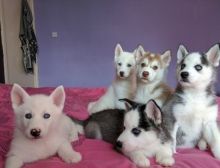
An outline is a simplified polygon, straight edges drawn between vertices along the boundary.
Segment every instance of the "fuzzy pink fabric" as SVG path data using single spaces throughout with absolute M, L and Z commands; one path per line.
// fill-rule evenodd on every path
M 78 168 L 134 168 L 136 167 L 129 159 L 113 150 L 112 145 L 100 140 L 85 139 L 85 137 L 81 135 L 80 139 L 72 144 L 76 151 L 78 151 L 82 153 L 83 158 L 81 162 L 77 164 L 68 164 L 64 163 L 61 159 L 56 156 L 51 157 L 47 159 L 38 161 L 24 166 L 26 168 L 37 168 L 41 167 L 48 168 L 71 168 L 69 167 Z M 11 85 L 1 85 L 0 83 L 0 167 L 4 167 L 5 156 L 8 151 L 10 143 L 12 137 L 14 122 L 14 114 L 11 107 L 10 96 Z M 101 88 L 94 89 L 80 88 L 65 88 L 66 95 L 66 100 L 65 105 L 64 112 L 79 119 L 85 119 L 88 117 L 87 108 L 88 102 L 95 100 L 102 94 L 104 93 L 105 89 Z M 205 168 L 209 167 L 212 168 L 220 168 L 220 161 L 214 158 L 209 151 L 201 151 L 197 149 L 179 149 L 175 155 L 174 155 L 176 163 L 173 167 L 176 168 L 190 168 L 188 167 Z M 47 94 L 51 93 L 54 88 L 26 88 L 27 92 L 31 94 L 42 93 Z M 155 159 L 151 158 L 151 167 L 158 168 L 162 167 L 155 163 Z M 220 107 L 220 98 L 217 98 L 217 101 Z

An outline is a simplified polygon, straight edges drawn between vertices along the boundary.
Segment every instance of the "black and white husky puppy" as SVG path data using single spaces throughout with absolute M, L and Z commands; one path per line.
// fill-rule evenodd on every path
M 124 130 L 118 138 L 116 144 L 116 149 L 120 150 L 123 153 L 131 159 L 137 166 L 142 167 L 149 167 L 150 163 L 147 157 L 151 157 L 155 156 L 158 163 L 164 166 L 170 166 L 174 164 L 174 160 L 173 156 L 172 145 L 173 144 L 171 135 L 168 130 L 164 127 L 166 124 L 162 118 L 167 117 L 162 115 L 160 108 L 154 100 L 149 100 L 147 104 L 139 104 L 124 98 L 126 104 L 127 110 L 124 117 Z
M 140 104 L 132 101 L 128 99 L 121 99 L 119 100 L 125 102 L 126 110 L 111 109 L 98 112 L 91 115 L 89 117 L 84 123 L 85 135 L 87 138 L 98 139 L 102 139 L 113 144 L 117 150 L 121 151 L 133 161 L 137 166 L 146 167 L 150 166 L 150 161 L 146 158 L 149 157 L 156 156 L 156 161 L 160 164 L 166 166 L 170 166 L 174 164 L 173 154 L 172 147 L 172 137 L 169 131 L 163 126 L 167 123 L 163 123 L 161 110 L 155 101 L 151 100 L 146 104 Z
M 219 66 L 220 55 L 219 46 L 215 45 L 209 49 L 208 53 L 202 53 L 196 52 L 188 53 L 187 49 L 182 45 L 180 45 L 177 54 L 177 74 L 178 84 L 175 93 L 169 101 L 163 108 L 164 115 L 169 116 L 170 123 L 174 122 L 176 124 L 170 126 L 169 130 L 173 129 L 172 133 L 173 139 L 178 141 L 176 143 L 178 147 L 194 147 L 198 145 L 200 149 L 205 150 L 208 144 L 210 147 L 213 154 L 216 158 L 220 159 L 220 133 L 217 124 L 217 118 L 218 108 L 217 104 L 215 100 L 215 96 L 213 86 L 216 76 L 217 67 Z

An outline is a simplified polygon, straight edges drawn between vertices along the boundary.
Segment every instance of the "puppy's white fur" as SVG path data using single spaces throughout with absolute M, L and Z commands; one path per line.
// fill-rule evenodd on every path
M 215 95 L 211 93 L 207 94 L 207 88 L 215 79 L 214 70 L 219 64 L 220 56 L 219 47 L 216 45 L 211 48 L 206 54 L 209 65 L 204 65 L 200 71 L 196 71 L 195 66 L 198 65 L 202 65 L 201 60 L 201 54 L 197 53 L 188 53 L 185 47 L 181 45 L 179 48 L 177 56 L 178 58 L 178 64 L 181 64 L 181 62 L 184 58 L 184 66 L 179 65 L 177 69 L 177 76 L 179 84 L 183 87 L 183 93 L 180 95 L 184 103 L 176 104 L 173 105 L 173 112 L 177 122 L 176 123 L 175 128 L 180 127 L 187 134 L 184 137 L 184 144 L 179 147 L 193 147 L 197 144 L 193 143 L 200 138 L 202 139 L 198 143 L 199 149 L 205 150 L 207 146 L 207 142 L 210 147 L 213 154 L 216 158 L 220 159 L 220 133 L 217 124 L 216 119 L 217 121 L 218 108 L 216 103 L 212 103 L 215 99 Z M 183 81 L 180 74 L 184 71 L 189 72 L 188 82 Z M 177 128 L 173 133 L 173 137 L 176 137 Z
M 124 103 L 120 102 L 119 99 L 123 98 L 127 98 L 131 99 L 133 97 L 134 91 L 136 87 L 135 76 L 136 63 L 135 58 L 133 53 L 123 51 L 122 47 L 118 44 L 117 43 L 115 50 L 115 55 L 114 59 L 116 70 L 116 78 L 113 82 L 111 86 L 107 89 L 106 93 L 95 102 L 93 102 L 89 103 L 88 107 L 88 111 L 90 114 L 106 109 L 116 109 L 114 108 L 121 109 L 125 109 Z M 120 74 L 123 73 L 123 76 Z
M 141 103 L 145 103 L 149 101 L 150 99 L 154 99 L 160 107 L 164 104 L 167 99 L 171 94 L 171 89 L 165 84 L 164 80 L 165 76 L 165 72 L 170 63 L 171 59 L 171 54 L 169 50 L 160 55 L 161 54 L 156 54 L 148 52 L 145 52 L 143 47 L 139 46 L 135 53 L 135 54 L 137 61 L 137 87 L 135 96 L 134 100 L 137 102 Z M 148 73 L 148 75 L 144 77 L 144 73 Z
M 16 122 L 13 139 L 11 143 L 10 149 L 7 155 L 7 159 L 5 165 L 6 168 L 20 168 L 23 164 L 36 161 L 40 159 L 44 159 L 57 153 L 65 162 L 70 163 L 75 163 L 81 161 L 81 154 L 73 150 L 71 145 L 71 141 L 78 139 L 78 133 L 81 132 L 82 134 L 82 127 L 79 126 L 73 123 L 71 119 L 65 115 L 62 111 L 64 106 L 65 99 L 65 95 L 64 88 L 61 86 L 57 88 L 52 92 L 50 96 L 39 94 L 30 96 L 27 92 L 18 85 L 14 83 L 11 93 L 12 106 L 15 114 Z M 35 138 L 30 132 L 34 129 L 41 130 L 39 137 Z M 44 118 L 45 114 L 49 115 L 49 118 Z M 26 115 L 33 116 L 28 119 Z

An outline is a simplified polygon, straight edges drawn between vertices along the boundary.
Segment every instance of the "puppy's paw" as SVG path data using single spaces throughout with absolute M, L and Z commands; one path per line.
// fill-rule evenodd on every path
M 216 142 L 216 144 L 214 144 L 211 148 L 212 154 L 213 152 L 214 157 L 220 160 L 220 142 Z
M 150 161 L 143 155 L 138 155 L 134 157 L 133 156 L 132 161 L 139 167 L 149 167 L 150 165 Z
M 79 139 L 78 132 L 77 134 L 74 132 L 70 134 L 69 138 L 69 142 L 73 142 Z
M 206 150 L 207 148 L 207 143 L 204 139 L 200 139 L 198 143 L 198 146 L 200 150 Z
M 96 102 L 91 102 L 88 104 L 87 111 L 91 114 L 92 113 L 92 109 L 94 105 Z
M 74 153 L 69 153 L 62 156 L 62 159 L 67 163 L 79 163 L 77 162 L 81 161 L 82 157 L 80 153 L 78 152 L 72 152 Z
M 156 162 L 163 166 L 172 166 L 175 162 L 174 158 L 173 157 L 165 156 L 156 156 Z
M 5 168 L 21 168 L 23 164 L 23 162 L 20 158 L 15 155 L 11 156 L 9 156 L 6 160 L 5 164 Z

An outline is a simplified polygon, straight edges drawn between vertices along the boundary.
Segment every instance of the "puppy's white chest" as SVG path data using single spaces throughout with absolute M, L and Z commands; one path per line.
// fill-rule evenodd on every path
M 146 85 L 140 85 L 142 86 L 138 86 L 135 97 L 135 101 L 136 101 L 140 103 L 145 103 L 151 99 L 155 99 L 156 98 L 161 94 L 161 90 L 159 89 L 158 89 L 154 91 L 153 92 L 154 87 Z
M 184 100 L 182 104 L 178 104 L 173 107 L 174 116 L 175 116 L 179 123 L 180 122 L 186 122 L 189 124 L 195 122 L 200 121 L 204 122 L 210 120 L 215 120 L 217 115 L 217 110 L 216 106 L 212 105 L 214 106 L 209 105 L 209 100 L 205 98 L 195 97 L 192 97 L 188 98 L 184 98 Z
M 191 144 L 200 137 L 203 124 L 207 122 L 215 120 L 217 116 L 216 111 L 216 106 L 210 106 L 209 104 L 209 100 L 206 99 L 202 97 L 193 97 L 191 98 L 184 98 L 184 100 L 182 104 L 176 104 L 173 108 L 173 112 L 176 119 L 178 125 L 184 133 L 185 134 L 184 138 L 185 146 L 191 147 L 192 146 L 196 144 Z

